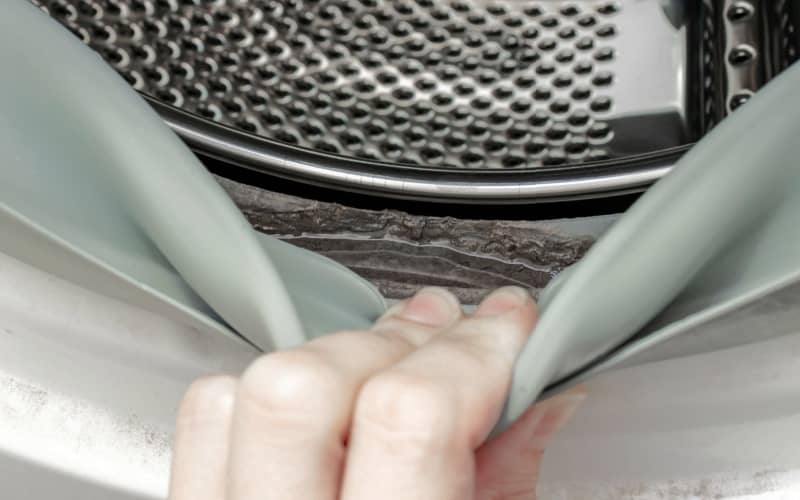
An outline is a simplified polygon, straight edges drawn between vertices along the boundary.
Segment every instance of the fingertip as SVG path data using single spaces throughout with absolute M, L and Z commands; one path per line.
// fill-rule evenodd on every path
M 528 291 L 520 287 L 514 286 L 506 286 L 498 289 L 494 291 L 485 298 L 478 307 L 474 314 L 477 317 L 489 317 L 502 315 L 525 307 L 533 308 L 535 311 L 535 303 L 532 297 Z
M 395 311 L 395 315 L 399 318 L 429 326 L 440 327 L 446 326 L 460 317 L 461 313 L 461 306 L 459 300 L 451 293 L 444 288 L 436 287 L 427 287 L 422 289 Z
M 538 310 L 535 302 L 529 292 L 519 287 L 505 287 L 496 290 L 486 297 L 472 316 L 478 321 L 486 325 L 493 333 L 492 337 L 498 342 L 504 339 L 508 341 L 503 344 L 511 359 L 515 359 L 534 327 L 538 318 Z
M 238 382 L 236 378 L 229 376 L 219 375 L 201 378 L 194 381 L 187 390 L 183 398 L 179 411 L 179 422 L 194 419 L 215 419 L 225 418 L 232 414 Z

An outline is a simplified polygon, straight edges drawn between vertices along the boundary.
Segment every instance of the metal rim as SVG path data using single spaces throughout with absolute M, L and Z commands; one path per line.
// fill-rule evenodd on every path
M 497 171 L 481 170 L 469 172 L 459 169 L 390 164 L 346 157 L 285 144 L 216 123 L 166 104 L 144 94 L 146 99 L 170 127 L 195 151 L 223 160 L 234 167 L 247 168 L 283 177 L 350 192 L 438 202 L 485 203 L 524 203 L 619 195 L 643 190 L 669 172 L 674 164 L 692 145 L 687 145 L 651 153 L 575 166 Z

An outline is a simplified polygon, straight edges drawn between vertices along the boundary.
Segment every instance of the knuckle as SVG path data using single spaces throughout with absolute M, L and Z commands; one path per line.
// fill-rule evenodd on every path
M 181 402 L 178 414 L 178 421 L 183 421 L 199 419 L 206 419 L 215 420 L 229 417 L 233 410 L 233 404 L 235 397 L 237 383 L 235 378 L 227 376 L 210 376 L 195 380 L 188 388 Z
M 415 375 L 395 371 L 382 374 L 367 382 L 359 398 L 356 418 L 358 423 L 365 424 L 370 434 L 384 441 L 395 442 L 420 451 L 436 447 L 451 440 L 457 420 L 457 393 L 443 384 L 438 384 L 428 379 Z
M 255 361 L 245 372 L 242 378 L 240 392 L 241 398 L 248 404 L 268 413 L 307 414 L 311 412 L 318 416 L 318 410 L 328 411 L 340 402 L 343 396 L 344 384 L 341 373 L 322 356 L 312 351 L 299 349 L 292 351 L 285 351 L 269 354 Z

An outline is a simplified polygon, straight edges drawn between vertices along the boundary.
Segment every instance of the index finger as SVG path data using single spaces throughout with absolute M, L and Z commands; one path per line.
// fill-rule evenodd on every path
M 473 317 L 462 321 L 366 383 L 357 400 L 342 491 L 342 500 L 363 500 L 381 498 L 389 500 L 454 499 L 472 498 L 475 481 L 474 451 L 487 438 L 504 403 L 510 382 L 513 363 L 536 319 L 536 307 L 531 297 L 521 288 L 505 288 L 497 291 L 484 301 Z

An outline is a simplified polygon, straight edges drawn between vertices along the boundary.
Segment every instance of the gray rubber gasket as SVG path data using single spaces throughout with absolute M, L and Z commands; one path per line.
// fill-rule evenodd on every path
M 146 103 L 103 61 L 31 4 L 14 1 L 0 21 L 0 66 L 15 69 L 14 77 L 0 80 L 0 148 L 6 156 L 0 174 L 0 221 L 7 237 L 0 238 L 0 250 L 89 288 L 150 307 L 199 328 L 229 335 L 239 334 L 263 350 L 294 346 L 313 336 L 341 328 L 363 327 L 385 310 L 383 300 L 370 284 L 330 260 L 257 233 L 206 169 Z M 39 50 L 49 53 L 49 64 L 42 65 L 31 56 Z

